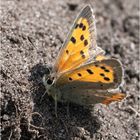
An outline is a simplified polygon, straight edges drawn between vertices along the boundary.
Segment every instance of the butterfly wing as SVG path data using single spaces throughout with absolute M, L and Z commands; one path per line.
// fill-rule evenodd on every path
M 63 74 L 57 79 L 56 83 L 56 87 L 58 87 L 62 90 L 67 91 L 65 90 L 70 90 L 74 88 L 77 89 L 86 89 L 103 90 L 114 89 L 118 87 L 121 84 L 123 75 L 123 71 L 121 63 L 116 59 L 112 59 L 107 59 L 99 61 L 96 61 L 82 66 L 71 71 L 67 72 Z
M 69 34 L 60 52 L 55 65 L 55 71 L 58 73 L 62 73 L 66 71 L 71 70 L 81 65 L 88 60 L 92 55 L 93 58 L 93 55 L 97 55 L 96 52 L 101 53 L 102 53 L 101 48 L 100 51 L 95 50 L 99 47 L 96 47 L 96 36 L 95 19 L 92 10 L 90 6 L 86 6 L 81 12 L 75 21 L 70 33 Z
M 61 101 L 66 102 L 64 101 L 69 102 L 75 103 L 77 104 L 86 106 L 95 104 L 100 103 L 107 105 L 115 101 L 119 101 L 125 98 L 126 95 L 123 93 L 116 92 L 116 93 L 111 92 L 107 91 L 97 91 L 90 89 L 73 89 L 71 90 L 67 90 L 64 95 L 63 93 L 61 99 L 64 99 Z
M 66 101 L 71 102 L 82 105 L 89 105 L 98 103 L 102 103 L 107 105 L 112 102 L 122 100 L 125 96 L 125 94 L 117 92 L 118 93 L 112 93 L 110 89 L 114 89 L 118 87 L 121 84 L 123 75 L 123 71 L 121 63 L 116 59 L 99 59 L 99 61 L 96 61 L 82 66 L 76 69 L 67 72 L 62 74 L 57 80 L 55 86 L 60 90 L 61 94 L 60 102 L 61 101 Z

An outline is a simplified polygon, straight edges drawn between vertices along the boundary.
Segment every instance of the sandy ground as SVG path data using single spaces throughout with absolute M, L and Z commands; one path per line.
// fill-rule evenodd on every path
M 3 0 L 0 2 L 1 6 L 1 58 L 1 74 L 0 78 L 1 86 L 0 102 L 1 106 L 1 112 L 2 140 L 28 140 L 32 139 L 47 140 L 67 140 L 65 139 L 79 140 L 139 140 L 138 125 L 139 118 L 138 107 L 138 102 L 140 98 L 138 97 L 139 85 L 139 75 L 140 71 L 139 67 L 139 45 L 138 0 L 103 0 L 99 1 L 95 0 L 94 2 L 86 0 L 15 0 Z M 41 98 L 45 91 L 44 87 L 42 84 L 42 76 L 47 70 L 45 66 L 54 63 L 55 59 L 62 44 L 70 28 L 73 21 L 78 13 L 87 3 L 91 3 L 94 9 L 97 20 L 97 32 L 98 36 L 97 41 L 99 46 L 103 48 L 109 56 L 110 55 L 119 58 L 123 64 L 125 72 L 123 89 L 121 90 L 127 94 L 127 98 L 118 103 L 113 103 L 108 106 L 97 104 L 91 111 L 82 107 L 71 104 L 70 107 L 70 116 L 67 115 L 67 104 L 58 104 L 58 118 L 55 117 L 54 110 L 54 101 L 46 95 L 42 98 Z

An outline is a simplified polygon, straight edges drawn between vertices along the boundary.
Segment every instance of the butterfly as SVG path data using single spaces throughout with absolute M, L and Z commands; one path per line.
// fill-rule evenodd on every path
M 97 46 L 96 37 L 95 17 L 93 13 L 93 10 L 90 5 L 87 5 L 80 13 L 76 19 L 69 34 L 60 51 L 56 61 L 49 75 L 45 75 L 43 78 L 43 82 L 46 88 L 47 93 L 53 97 L 56 103 L 59 102 L 70 102 L 85 106 L 91 105 L 99 103 L 105 104 L 107 105 L 112 102 L 122 100 L 125 96 L 125 94 L 115 90 L 117 89 L 122 82 L 123 76 L 123 70 L 121 62 L 119 60 L 105 56 L 105 52 L 99 47 Z

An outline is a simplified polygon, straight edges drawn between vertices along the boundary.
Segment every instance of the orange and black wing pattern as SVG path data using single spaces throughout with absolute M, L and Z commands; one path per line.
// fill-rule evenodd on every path
M 60 76 L 57 80 L 57 84 L 60 88 L 62 86 L 69 88 L 67 87 L 71 87 L 75 86 L 76 89 L 81 89 L 79 88 L 88 89 L 101 90 L 112 89 L 116 88 L 120 85 L 122 81 L 123 71 L 121 63 L 116 59 L 106 59 L 104 60 L 98 61 L 87 64 L 80 67 L 71 71 L 65 73 Z
M 92 10 L 90 6 L 86 6 L 81 12 L 74 23 L 74 24 L 71 31 L 68 36 L 68 37 L 63 46 L 60 52 L 55 65 L 55 69 L 57 73 L 62 73 L 73 69 L 78 67 L 89 59 L 93 55 L 96 48 L 96 36 L 95 19 Z

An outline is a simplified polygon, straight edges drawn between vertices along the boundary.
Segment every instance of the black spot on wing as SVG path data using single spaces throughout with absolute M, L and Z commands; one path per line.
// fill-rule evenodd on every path
M 103 70 L 106 72 L 111 72 L 107 69 Z
M 74 43 L 75 45 L 76 41 L 76 40 L 72 35 L 71 39 L 72 43 Z
M 76 74 L 80 77 L 83 75 L 80 73 Z
M 89 69 L 87 69 L 87 71 L 89 74 L 93 74 L 93 71 Z
M 104 77 L 104 80 L 109 81 L 111 80 L 107 77 Z
M 102 73 L 99 74 L 104 77 L 105 75 Z
M 80 23 L 79 26 L 81 29 L 83 27 L 83 23 Z
M 76 24 L 75 27 L 75 29 L 79 27 L 79 24 Z
M 104 70 L 107 69 L 103 66 L 99 67 Z
M 69 54 L 69 52 L 70 51 L 66 50 L 66 53 Z
M 84 30 L 82 31 L 86 30 L 86 26 L 83 26 L 82 30 Z
M 84 45 L 87 46 L 88 45 L 88 41 L 86 40 L 84 40 Z
M 82 41 L 84 40 L 84 36 L 82 34 L 80 37 L 81 42 Z
M 71 82 L 73 80 L 70 76 L 69 79 Z

